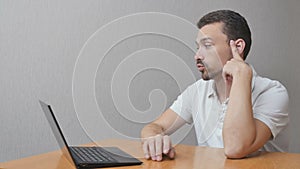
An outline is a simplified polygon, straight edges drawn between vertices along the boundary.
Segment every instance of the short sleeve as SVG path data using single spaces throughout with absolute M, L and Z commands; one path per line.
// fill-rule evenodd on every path
M 288 109 L 289 99 L 287 91 L 283 85 L 276 81 L 273 81 L 258 97 L 255 104 L 254 105 L 253 109 L 254 113 L 254 118 L 255 118 L 261 121 L 267 125 L 270 129 L 272 133 L 273 139 L 275 139 L 278 134 L 288 125 L 289 119 L 289 113 Z
M 188 87 L 183 93 L 179 95 L 175 101 L 173 103 L 170 108 L 172 110 L 178 114 L 181 117 L 188 123 L 190 124 L 193 123 L 192 112 L 192 102 L 195 92 L 196 94 L 197 89 L 197 85 L 195 82 L 194 84 Z

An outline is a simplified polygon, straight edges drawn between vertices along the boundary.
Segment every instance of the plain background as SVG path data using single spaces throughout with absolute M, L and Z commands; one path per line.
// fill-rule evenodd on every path
M 58 115 L 68 139 L 71 144 L 81 144 L 91 141 L 81 127 L 75 113 L 72 96 L 72 76 L 76 60 L 81 48 L 90 36 L 102 26 L 113 20 L 123 16 L 140 12 L 163 12 L 178 16 L 196 24 L 199 18 L 210 11 L 218 9 L 232 9 L 239 12 L 246 17 L 252 30 L 253 45 L 247 61 L 252 64 L 260 75 L 279 80 L 287 87 L 290 98 L 291 136 L 290 152 L 300 152 L 300 122 L 300 101 L 300 87 L 299 68 L 300 58 L 298 53 L 300 41 L 300 24 L 299 20 L 300 12 L 300 0 L 268 0 L 262 1 L 258 0 L 246 1 L 235 0 L 213 1 L 192 0 L 186 1 L 167 0 L 163 1 L 129 0 L 91 0 L 87 1 L 71 0 L 45 0 L 41 1 L 29 0 L 0 0 L 0 92 L 1 96 L 0 105 L 0 162 L 16 159 L 54 150 L 58 147 L 45 118 L 38 104 L 38 98 L 51 103 Z M 170 105 L 179 93 L 175 80 L 168 75 L 155 70 L 140 73 L 132 82 L 130 97 L 133 105 L 138 109 L 143 110 L 150 106 L 147 100 L 150 91 L 157 89 L 164 91 L 167 100 L 166 106 Z M 164 48 L 174 52 L 184 60 L 199 80 L 200 74 L 196 71 L 192 52 L 180 48 L 180 44 L 171 39 L 155 36 L 140 36 L 133 40 L 129 39 L 118 45 L 116 50 L 111 52 L 108 56 L 114 63 L 119 62 L 112 58 L 126 51 L 134 51 L 137 47 L 144 48 L 154 46 Z M 97 75 L 95 92 L 98 99 L 103 98 L 101 91 L 105 90 L 102 84 L 108 83 L 109 75 L 101 71 L 102 75 Z M 114 122 L 114 127 L 122 129 L 137 138 L 142 125 L 134 128 L 127 129 L 127 124 L 118 123 Z M 193 129 L 182 142 L 186 144 L 196 144 Z M 103 99 L 101 103 L 103 109 L 114 112 L 109 102 Z M 109 138 L 109 130 L 103 136 L 98 138 Z M 108 60 L 105 65 L 109 70 L 110 64 Z M 114 114 L 107 114 L 108 117 Z

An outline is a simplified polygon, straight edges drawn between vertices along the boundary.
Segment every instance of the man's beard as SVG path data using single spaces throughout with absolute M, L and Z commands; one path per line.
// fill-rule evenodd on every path
M 206 71 L 202 73 L 202 79 L 206 81 L 209 80 L 216 78 L 216 77 L 221 75 L 222 73 L 222 69 L 214 72 L 208 72 L 206 69 Z
M 199 72 L 203 73 L 202 74 L 202 79 L 206 81 L 209 80 L 213 79 L 218 76 L 221 75 L 222 75 L 222 70 L 224 69 L 220 68 L 219 70 L 211 71 L 210 70 L 210 66 L 207 64 L 203 62 L 199 59 L 196 61 L 197 66 L 199 64 L 200 64 L 204 66 L 204 70 Z
M 222 75 L 223 68 L 222 70 L 222 68 L 218 70 L 213 71 L 209 71 L 209 69 L 210 69 L 208 65 L 202 62 L 201 62 L 204 66 L 205 68 L 202 72 L 201 70 L 202 75 L 202 79 L 206 81 L 216 78 L 218 76 Z

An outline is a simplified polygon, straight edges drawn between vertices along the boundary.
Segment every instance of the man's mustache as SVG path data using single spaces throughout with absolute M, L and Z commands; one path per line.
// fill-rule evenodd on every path
M 205 65 L 204 64 L 200 59 L 199 59 L 197 59 L 196 63 L 199 64 Z

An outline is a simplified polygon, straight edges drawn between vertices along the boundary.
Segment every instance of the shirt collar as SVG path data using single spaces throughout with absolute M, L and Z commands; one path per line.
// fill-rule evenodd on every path
M 212 97 L 213 96 L 217 96 L 215 83 L 214 80 L 211 80 L 209 89 L 208 94 L 208 98 Z M 257 75 L 257 74 L 253 66 L 247 63 L 251 68 L 252 70 L 252 77 L 251 88 L 252 92 L 254 90 L 254 86 Z
M 217 96 L 215 83 L 214 80 L 211 80 L 209 89 L 208 94 L 208 98 L 215 96 Z

